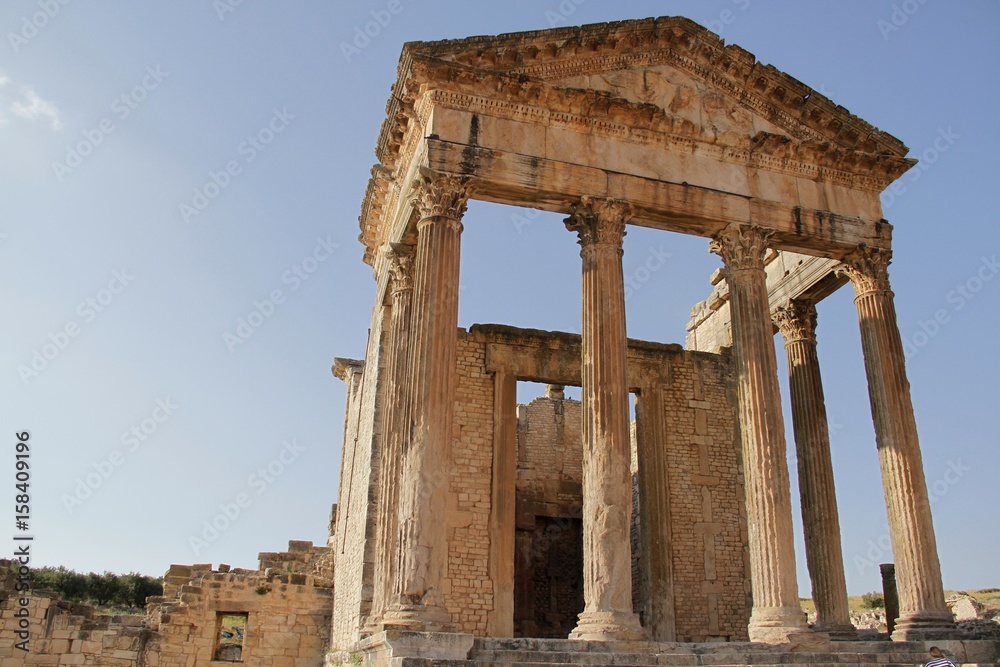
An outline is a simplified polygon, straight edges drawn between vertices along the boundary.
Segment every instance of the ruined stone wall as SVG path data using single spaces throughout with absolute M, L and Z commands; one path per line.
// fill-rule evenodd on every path
M 329 631 L 333 600 L 331 587 L 323 586 L 310 574 L 236 570 L 230 572 L 212 571 L 198 575 L 187 566 L 172 566 L 167 575 L 182 578 L 192 573 L 189 583 L 182 586 L 177 597 L 150 606 L 147 615 L 149 626 L 155 629 L 146 652 L 151 659 L 144 663 L 137 663 L 135 667 L 183 667 L 214 664 L 213 657 L 217 644 L 220 616 L 224 614 L 248 614 L 241 658 L 244 663 L 268 667 L 320 667 L 329 642 Z
M 114 616 L 97 614 L 92 607 L 60 600 L 55 594 L 45 591 L 27 594 L 29 631 L 28 652 L 17 648 L 20 619 L 14 616 L 20 609 L 19 599 L 24 596 L 5 585 L 0 588 L 3 601 L 0 605 L 0 667 L 71 665 L 93 667 L 138 667 L 142 665 L 156 667 L 156 659 L 142 661 L 148 650 L 151 633 L 144 625 L 142 616 Z M 6 561 L 0 561 L 0 567 L 6 569 L 10 564 Z
M 333 549 L 313 546 L 311 542 L 290 542 L 288 552 L 260 554 L 262 567 L 258 570 L 233 569 L 221 564 L 216 571 L 209 565 L 174 565 L 165 573 L 163 597 L 149 598 L 145 615 L 101 615 L 92 606 L 60 600 L 56 594 L 45 591 L 18 593 L 10 576 L 0 582 L 0 667 L 44 665 L 63 665 L 103 667 L 188 667 L 221 663 L 212 660 L 219 641 L 220 614 L 247 614 L 241 657 L 243 663 L 265 667 L 320 667 L 329 641 L 330 618 L 333 604 L 331 582 Z M 28 600 L 29 651 L 25 652 L 16 648 L 21 596 Z M 0 560 L 0 572 L 9 572 L 9 561 Z
M 378 487 L 377 468 L 379 421 L 380 412 L 379 389 L 381 372 L 380 365 L 384 350 L 383 326 L 388 310 L 377 305 L 374 310 L 363 371 L 354 389 L 348 386 L 348 401 L 338 504 L 338 519 L 336 547 L 337 568 L 335 574 L 335 582 L 338 593 L 335 602 L 331 640 L 335 647 L 345 647 L 357 639 L 371 605 L 374 568 L 373 551 L 375 540 L 375 493 Z
M 309 541 L 289 541 L 289 547 L 287 552 L 263 552 L 259 554 L 259 570 L 267 574 L 269 570 L 276 574 L 300 574 L 312 576 L 316 585 L 332 587 L 334 572 L 334 550 L 328 547 L 320 546 L 315 546 Z
M 518 407 L 517 509 L 520 526 L 523 517 L 534 516 L 567 517 L 580 518 L 582 502 L 582 464 L 581 405 L 579 401 L 543 395 L 526 404 Z
M 446 603 L 459 632 L 486 635 L 488 614 L 493 608 L 493 589 L 488 570 L 490 537 L 488 526 L 491 503 L 494 391 L 492 374 L 486 372 L 485 345 L 460 330 L 457 349 L 457 368 L 458 380 L 454 406 L 454 437 L 452 445 L 448 503 L 448 535 L 449 543 L 448 582 L 445 592 Z
M 709 354 L 685 352 L 671 357 L 671 383 L 664 390 L 669 458 L 669 477 L 673 571 L 677 641 L 705 641 L 713 639 L 746 640 L 750 609 L 747 540 L 742 464 L 734 392 L 727 358 Z

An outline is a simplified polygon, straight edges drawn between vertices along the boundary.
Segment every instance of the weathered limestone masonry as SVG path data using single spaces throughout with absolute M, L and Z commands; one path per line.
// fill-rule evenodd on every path
M 458 330 L 455 375 L 454 425 L 445 522 L 449 550 L 444 602 L 456 631 L 483 636 L 513 636 L 514 630 L 517 581 L 516 533 L 541 518 L 563 519 L 580 518 L 582 496 L 582 422 L 566 420 L 582 414 L 580 403 L 557 401 L 567 407 L 561 419 L 555 419 L 554 398 L 518 408 L 514 378 L 560 385 L 581 385 L 581 336 L 479 324 L 468 332 Z M 624 383 L 637 399 L 636 445 L 639 453 L 639 480 L 640 516 L 665 517 L 665 507 L 671 507 L 670 522 L 642 522 L 642 539 L 658 546 L 640 556 L 642 588 L 632 591 L 631 556 L 626 561 L 626 583 L 651 627 L 681 641 L 746 640 L 749 589 L 744 548 L 747 536 L 731 367 L 727 356 L 684 352 L 679 346 L 629 341 Z M 568 524 L 555 522 L 553 526 L 560 534 Z M 534 447 L 519 446 L 530 436 Z M 625 472 L 630 459 L 626 440 Z M 340 637 L 334 637 L 334 645 L 344 646 Z M 337 606 L 344 604 L 338 589 Z
M 337 372 L 349 385 L 340 507 L 333 639 L 376 665 L 407 657 L 467 659 L 479 636 L 566 632 L 565 610 L 552 612 L 553 598 L 573 605 L 572 584 L 532 573 L 533 598 L 524 568 L 555 568 L 534 545 L 573 503 L 549 515 L 527 512 L 519 456 L 516 390 L 518 380 L 580 386 L 582 609 L 568 636 L 602 647 L 657 641 L 749 640 L 802 647 L 850 637 L 826 420 L 814 336 L 786 317 L 797 304 L 814 304 L 848 282 L 854 285 L 899 582 L 901 614 L 893 639 L 947 639 L 957 630 L 944 604 L 934 536 L 888 276 L 893 226 L 883 219 L 879 194 L 915 164 L 903 143 L 844 110 L 823 95 L 686 19 L 672 17 L 404 45 L 360 218 L 364 260 L 373 267 L 377 292 L 365 362 L 341 362 Z M 462 220 L 469 199 L 562 213 L 581 244 L 582 336 L 489 326 L 456 329 Z M 710 300 L 695 307 L 687 341 L 692 351 L 626 339 L 621 256 L 628 225 L 698 235 L 723 259 Z M 789 476 L 774 345 L 775 321 L 784 327 L 793 376 L 793 408 L 809 567 L 819 611 L 818 627 L 808 630 L 798 601 Z M 630 455 L 628 394 L 636 395 L 635 458 Z M 564 526 L 562 548 L 576 552 L 575 539 Z M 412 254 L 412 268 L 400 272 L 400 249 Z
M 30 593 L 30 651 L 26 653 L 14 648 L 18 620 L 15 616 L 17 594 L 9 577 L 0 584 L 0 667 L 28 665 L 86 665 L 96 667 L 193 667 L 232 663 L 216 661 L 224 617 L 245 616 L 240 662 L 261 667 L 318 667 L 328 646 L 332 607 L 333 549 L 292 541 L 288 552 L 261 553 L 259 570 L 231 570 L 226 564 L 213 571 L 211 565 L 173 565 L 164 577 L 164 596 L 149 599 L 145 616 L 112 616 L 99 614 L 90 606 L 61 601 L 56 595 L 42 591 Z M 9 561 L 0 560 L 0 572 L 9 572 Z

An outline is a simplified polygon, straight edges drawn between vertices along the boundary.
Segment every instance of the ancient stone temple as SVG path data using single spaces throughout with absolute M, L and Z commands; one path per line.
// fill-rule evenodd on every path
M 361 209 L 361 241 L 378 286 L 365 361 L 338 360 L 336 370 L 349 392 L 336 543 L 335 596 L 331 642 L 376 656 L 465 657 L 474 637 L 557 636 L 586 641 L 718 641 L 801 642 L 804 632 L 842 640 L 852 638 L 815 330 L 817 301 L 850 283 L 854 290 L 893 546 L 901 607 L 894 639 L 948 638 L 955 631 L 943 587 L 889 275 L 893 228 L 883 217 L 878 194 L 914 164 L 905 145 L 794 79 L 684 18 L 662 18 L 405 46 L 377 145 L 378 159 Z M 470 198 L 566 214 L 566 243 L 579 242 L 582 280 L 582 336 L 482 324 L 459 330 L 457 316 L 463 216 Z M 709 300 L 696 306 L 686 347 L 626 338 L 621 244 L 628 225 L 698 235 L 724 262 Z M 787 349 L 807 557 L 819 619 L 810 631 L 798 601 L 788 465 L 774 341 L 779 330 Z M 522 379 L 553 385 L 543 403 L 517 407 L 515 387 Z M 583 388 L 579 404 L 560 397 L 565 384 Z
M 189 667 L 240 663 L 260 667 L 554 665 L 891 665 L 923 663 L 933 642 L 960 663 L 992 665 L 1000 658 L 1000 641 L 960 639 L 945 599 L 889 275 L 892 227 L 883 218 L 878 194 L 914 164 L 904 145 L 797 81 L 686 19 L 663 18 L 404 46 L 360 219 L 365 261 L 373 267 L 377 290 L 365 360 L 337 359 L 333 373 L 348 386 L 340 490 L 326 546 L 292 540 L 286 552 L 264 552 L 256 570 L 202 564 L 170 566 L 161 596 L 148 598 L 144 615 L 108 615 L 45 591 L 22 591 L 14 562 L 0 559 L 0 666 Z M 854 289 L 888 514 L 899 600 L 892 641 L 859 641 L 850 620 L 816 334 L 816 302 L 850 283 Z M 457 328 L 458 286 L 463 218 L 469 198 L 565 214 L 566 243 L 580 243 L 582 287 L 581 335 L 489 324 Z M 621 245 L 628 225 L 699 235 L 723 261 L 708 299 L 694 307 L 686 346 L 626 337 Z M 774 340 L 779 331 L 786 347 L 806 553 L 818 618 L 808 627 L 797 594 L 789 475 Z M 545 395 L 518 406 L 518 381 L 545 383 Z M 580 387 L 581 400 L 566 398 L 566 386 Z M 30 633 L 31 650 L 15 648 Z

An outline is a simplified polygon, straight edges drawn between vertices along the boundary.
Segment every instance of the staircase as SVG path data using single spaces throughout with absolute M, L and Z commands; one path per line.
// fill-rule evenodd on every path
M 807 665 L 811 667 L 913 667 L 928 661 L 927 649 L 931 643 L 915 642 L 866 641 L 832 642 L 817 650 L 790 650 L 789 645 L 777 646 L 754 643 L 713 643 L 691 644 L 637 642 L 599 642 L 545 639 L 503 639 L 477 638 L 466 660 L 449 660 L 422 658 L 398 658 L 393 664 L 405 667 L 554 667 L 559 665 L 653 667 L 788 667 L 792 665 Z M 993 666 L 1000 657 L 1000 641 L 942 641 L 934 643 L 952 655 L 956 664 L 980 664 Z

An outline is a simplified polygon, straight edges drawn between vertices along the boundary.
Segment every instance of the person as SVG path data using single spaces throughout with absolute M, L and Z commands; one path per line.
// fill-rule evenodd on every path
M 945 655 L 941 649 L 936 646 L 932 646 L 929 650 L 931 660 L 925 663 L 924 667 L 957 667 L 955 663 Z

